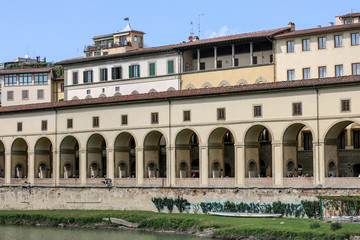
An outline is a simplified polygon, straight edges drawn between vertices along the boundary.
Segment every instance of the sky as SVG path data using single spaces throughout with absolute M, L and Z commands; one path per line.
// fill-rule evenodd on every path
M 93 36 L 108 34 L 120 31 L 128 24 L 123 19 L 129 17 L 132 28 L 145 32 L 144 42 L 147 46 L 152 47 L 179 43 L 187 40 L 193 28 L 194 35 L 199 35 L 198 25 L 200 21 L 200 39 L 285 27 L 290 22 L 294 22 L 297 30 L 317 27 L 318 25 L 329 26 L 331 22 L 335 22 L 335 16 L 343 15 L 351 12 L 360 12 L 360 0 L 354 0 L 339 1 L 335 0 L 303 0 L 299 1 L 279 0 L 223 0 L 219 1 L 207 0 L 135 0 L 96 0 L 63 0 L 59 1 L 43 0 L 19 0 L 15 1 L 1 1 L 0 22 L 0 62 L 6 62 L 28 55 L 33 58 L 37 56 L 46 57 L 48 62 L 57 62 L 66 59 L 83 56 L 84 45 L 91 45 Z

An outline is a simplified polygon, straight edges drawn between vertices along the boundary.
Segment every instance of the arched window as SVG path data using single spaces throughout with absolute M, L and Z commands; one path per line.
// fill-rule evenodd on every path
M 126 164 L 124 163 L 120 163 L 119 166 L 119 178 L 125 178 L 126 176 Z
M 256 166 L 255 161 L 254 163 L 253 161 L 249 163 L 248 170 L 249 174 L 249 178 L 253 178 L 256 177 Z
M 71 169 L 72 171 L 72 167 L 70 163 L 68 163 L 64 165 L 64 178 L 71 178 L 72 174 L 70 173 L 72 173 Z
M 17 164 L 15 167 L 15 178 L 22 178 L 24 177 L 23 172 L 23 168 L 22 164 Z
M 90 167 L 90 174 L 91 178 L 95 178 L 99 176 L 99 171 L 98 164 L 96 163 L 92 163 Z
M 180 165 L 180 178 L 187 178 L 187 164 L 184 162 L 183 161 Z

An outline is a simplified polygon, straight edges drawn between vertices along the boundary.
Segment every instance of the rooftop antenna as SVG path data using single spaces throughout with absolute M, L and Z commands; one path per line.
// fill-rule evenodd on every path
M 202 13 L 198 15 L 199 20 L 198 23 L 198 36 L 200 39 L 200 22 L 201 16 L 205 15 Z
M 192 38 L 194 34 L 193 29 L 193 23 L 191 20 L 188 24 L 192 25 L 191 26 L 190 36 L 192 36 Z

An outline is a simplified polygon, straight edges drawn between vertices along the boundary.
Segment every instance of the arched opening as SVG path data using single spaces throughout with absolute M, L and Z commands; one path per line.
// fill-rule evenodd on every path
M 4 145 L 2 141 L 0 141 L 0 178 L 4 178 L 5 176 L 5 149 Z
M 325 170 L 325 177 L 358 177 L 359 172 L 358 167 L 360 163 L 360 125 L 351 121 L 343 121 L 337 123 L 332 126 L 326 134 L 325 139 L 324 154 L 325 158 L 325 166 L 329 166 Z M 331 170 L 329 169 L 331 164 Z
M 162 178 L 166 178 L 167 176 L 166 150 L 166 141 L 162 133 L 157 131 L 153 131 L 148 133 L 144 141 L 144 169 L 147 169 L 147 171 L 144 171 L 144 177 L 147 178 L 155 177 Z
M 311 132 L 309 128 L 303 124 L 299 123 L 295 123 L 288 127 L 284 133 L 283 140 L 283 155 L 284 177 L 296 177 L 300 176 L 305 177 L 313 177 L 314 162 L 313 155 L 314 157 L 313 148 L 313 137 Z M 289 164 L 291 165 L 292 169 L 289 169 Z
M 60 145 L 60 178 L 68 179 L 69 178 L 79 178 L 79 146 L 78 142 L 75 137 L 71 136 L 66 136 L 62 141 Z
M 41 137 L 37 142 L 35 146 L 35 178 L 39 178 L 42 179 L 47 178 L 51 178 L 53 175 L 53 158 L 52 145 L 51 141 L 47 138 L 45 137 Z
M 221 177 L 221 170 L 219 162 L 216 159 L 214 163 L 213 161 L 212 168 L 212 176 L 213 178 L 217 178 Z
M 119 134 L 115 140 L 114 147 L 114 162 L 116 171 L 115 174 L 115 178 L 124 178 L 128 177 L 131 178 L 135 178 L 136 176 L 136 161 L 135 150 L 136 146 L 134 137 L 129 133 L 125 132 Z
M 269 130 L 265 126 L 261 125 L 255 125 L 250 128 L 246 133 L 245 138 L 245 163 L 247 167 L 245 175 L 247 178 L 262 177 L 268 177 L 268 178 L 272 177 L 272 137 Z M 257 169 L 252 169 L 255 167 Z
M 12 171 L 11 176 L 13 178 L 27 178 L 28 164 L 28 148 L 27 144 L 25 140 L 21 138 L 17 138 L 13 143 L 11 149 L 11 167 Z
M 209 168 L 209 178 L 226 177 L 235 177 L 235 170 L 234 172 L 235 167 L 234 140 L 233 134 L 229 130 L 225 128 L 217 128 L 211 133 L 209 137 L 208 144 L 209 152 L 208 150 Z M 220 168 L 214 169 L 213 163 L 218 162 Z M 226 164 L 228 165 L 229 172 L 225 173 L 224 169 Z
M 188 178 L 190 177 L 195 178 L 199 178 L 199 141 L 197 136 L 195 132 L 189 129 L 185 129 L 180 131 L 177 136 L 175 142 L 175 147 L 176 169 L 176 178 Z M 186 164 L 186 170 L 181 168 L 181 164 Z
M 99 178 L 106 177 L 107 167 L 106 145 L 105 139 L 99 134 L 93 134 L 89 139 L 87 143 L 87 166 L 88 172 L 87 177 L 90 178 Z

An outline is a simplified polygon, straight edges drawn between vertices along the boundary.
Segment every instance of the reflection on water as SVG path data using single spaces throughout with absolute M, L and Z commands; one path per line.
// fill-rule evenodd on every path
M 114 230 L 92 229 L 71 229 L 67 228 L 45 227 L 37 227 L 0 225 L 0 239 L 3 240 L 67 240 L 75 239 L 78 240 L 104 240 L 102 239 L 111 240 L 128 240 L 126 239 L 135 240 L 167 240 L 169 239 L 174 240 L 204 240 L 204 238 L 192 237 L 183 235 L 152 233 L 138 231 L 122 230 Z

